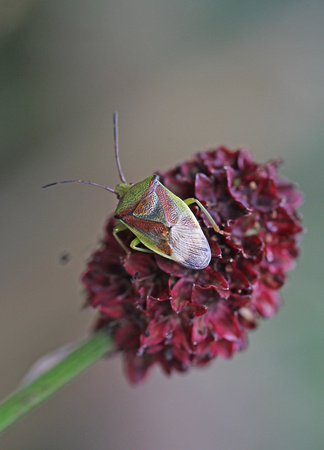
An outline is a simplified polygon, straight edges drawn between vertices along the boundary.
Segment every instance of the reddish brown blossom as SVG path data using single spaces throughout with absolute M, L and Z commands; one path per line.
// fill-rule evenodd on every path
M 132 250 L 128 256 L 112 234 L 116 221 L 112 217 L 108 221 L 102 246 L 93 255 L 83 276 L 83 282 L 87 291 L 89 305 L 99 309 L 100 316 L 95 327 L 107 326 L 114 337 L 117 349 L 123 351 L 128 378 L 133 382 L 141 381 L 152 364 L 159 363 L 168 374 L 173 370 L 185 371 L 193 365 L 202 366 L 219 355 L 227 359 L 247 346 L 247 331 L 256 327 L 259 319 L 269 317 L 276 313 L 281 303 L 281 298 L 278 290 L 285 282 L 287 270 L 291 269 L 298 254 L 297 241 L 302 229 L 296 209 L 303 199 L 292 184 L 279 178 L 277 172 L 279 161 L 275 160 L 263 165 L 255 163 L 246 150 L 231 151 L 223 147 L 213 150 L 199 153 L 195 158 L 159 175 L 161 183 L 181 198 L 195 197 L 204 204 L 220 228 L 229 235 L 217 234 L 204 214 L 196 206 L 192 207 L 209 242 L 212 253 L 210 265 L 204 270 L 194 271 L 155 254 L 142 253 Z M 134 237 L 128 229 L 118 235 L 127 246 Z

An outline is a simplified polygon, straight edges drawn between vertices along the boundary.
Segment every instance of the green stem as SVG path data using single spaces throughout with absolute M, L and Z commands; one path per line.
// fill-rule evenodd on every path
M 27 413 L 45 400 L 66 384 L 109 352 L 113 350 L 113 341 L 106 331 L 102 330 L 93 334 L 53 367 L 35 379 L 30 383 L 22 387 L 6 399 L 0 405 L 0 433 Z

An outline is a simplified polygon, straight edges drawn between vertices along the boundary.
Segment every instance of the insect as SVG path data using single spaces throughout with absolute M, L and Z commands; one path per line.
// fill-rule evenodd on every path
M 205 214 L 217 233 L 228 235 L 220 230 L 207 210 L 196 198 L 181 199 L 165 187 L 159 180 L 157 175 L 150 176 L 139 182 L 134 184 L 127 183 L 120 166 L 118 139 L 118 115 L 115 111 L 113 115 L 115 157 L 121 182 L 114 189 L 90 181 L 78 180 L 59 181 L 42 186 L 46 188 L 57 184 L 70 183 L 84 183 L 103 188 L 115 194 L 119 200 L 114 216 L 118 220 L 112 233 L 126 253 L 130 253 L 130 249 L 123 243 L 117 234 L 128 228 L 136 236 L 129 245 L 132 249 L 143 252 L 155 253 L 178 263 L 185 267 L 196 270 L 204 269 L 209 265 L 211 258 L 211 252 L 209 244 L 197 220 L 189 206 L 195 203 Z M 141 243 L 145 247 L 139 247 Z

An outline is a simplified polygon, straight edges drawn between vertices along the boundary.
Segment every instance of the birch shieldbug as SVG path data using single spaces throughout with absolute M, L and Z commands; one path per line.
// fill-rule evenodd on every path
M 119 201 L 114 216 L 118 220 L 113 231 L 114 236 L 126 253 L 130 253 L 129 249 L 118 236 L 119 232 L 128 229 L 136 236 L 129 245 L 132 249 L 143 252 L 155 253 L 178 263 L 185 267 L 196 270 L 204 269 L 209 265 L 211 258 L 211 252 L 209 244 L 197 220 L 189 206 L 195 203 L 205 214 L 216 232 L 224 235 L 228 234 L 221 231 L 205 207 L 195 198 L 181 199 L 164 186 L 159 180 L 157 175 L 150 176 L 140 182 L 133 184 L 127 183 L 120 166 L 118 142 L 118 115 L 115 111 L 113 116 L 115 157 L 121 182 L 114 189 L 90 181 L 78 180 L 61 181 L 48 184 L 44 188 L 58 184 L 71 183 L 84 183 L 103 188 L 115 194 Z M 140 242 L 145 247 L 139 247 Z

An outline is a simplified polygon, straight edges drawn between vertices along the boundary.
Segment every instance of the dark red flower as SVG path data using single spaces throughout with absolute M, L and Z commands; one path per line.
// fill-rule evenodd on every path
M 113 335 L 117 349 L 123 351 L 128 378 L 133 382 L 141 381 L 152 364 L 159 363 L 168 374 L 173 370 L 185 371 L 193 365 L 202 366 L 219 355 L 227 359 L 247 346 L 247 332 L 257 326 L 259 318 L 270 317 L 276 313 L 281 303 L 281 298 L 278 290 L 285 282 L 287 270 L 291 269 L 298 254 L 297 242 L 302 229 L 296 209 L 302 202 L 302 196 L 292 184 L 278 177 L 277 171 L 280 161 L 275 160 L 263 165 L 257 164 L 246 150 L 231 151 L 224 147 L 199 153 L 195 158 L 159 175 L 161 183 L 181 198 L 195 197 L 205 205 L 217 224 L 229 235 L 217 234 L 204 214 L 196 206 L 192 208 L 210 244 L 212 255 L 210 265 L 204 270 L 194 271 L 155 254 L 142 253 L 132 250 L 128 256 L 113 236 L 114 218 L 108 220 L 102 245 L 93 255 L 83 276 L 83 282 L 87 291 L 89 305 L 99 309 L 100 315 L 95 327 L 106 326 Z M 128 229 L 118 235 L 127 246 L 134 237 Z

